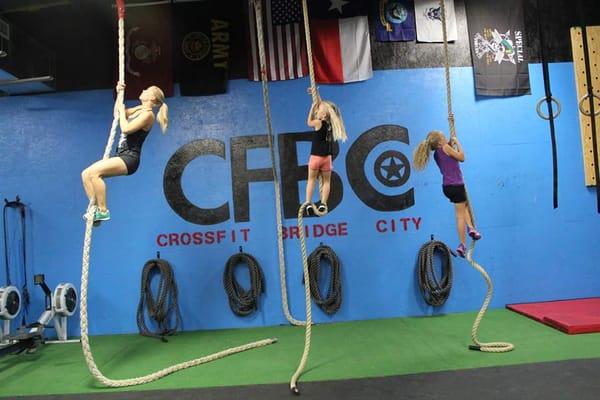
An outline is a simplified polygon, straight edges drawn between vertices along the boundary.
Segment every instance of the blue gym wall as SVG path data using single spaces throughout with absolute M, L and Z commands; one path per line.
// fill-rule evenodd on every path
M 113 220 L 94 230 L 89 292 L 90 334 L 137 332 L 135 313 L 139 297 L 141 268 L 157 251 L 173 265 L 179 287 L 179 302 L 186 330 L 211 329 L 284 324 L 279 281 L 273 184 L 269 181 L 249 184 L 249 221 L 234 223 L 230 138 L 266 134 L 260 85 L 242 80 L 231 81 L 228 95 L 168 99 L 171 126 L 165 137 L 156 126 L 145 144 L 141 167 L 134 176 L 108 179 L 108 198 Z M 535 115 L 535 102 L 544 95 L 540 64 L 529 66 L 533 95 L 510 98 L 475 99 L 472 68 L 453 68 L 452 75 L 457 130 L 467 154 L 463 170 L 483 238 L 476 248 L 476 260 L 487 268 L 496 285 L 492 307 L 502 307 L 507 303 L 598 295 L 600 280 L 596 261 L 600 254 L 596 238 L 600 225 L 593 191 L 584 185 L 580 136 L 572 63 L 551 64 L 553 94 L 562 102 L 563 110 L 556 122 L 558 139 L 560 208 L 552 210 L 552 170 L 548 123 Z M 447 304 L 435 311 L 422 301 L 416 282 L 415 265 L 418 248 L 433 235 L 453 247 L 457 246 L 453 209 L 441 192 L 441 176 L 433 163 L 422 174 L 413 170 L 404 186 L 387 188 L 373 174 L 374 160 L 386 150 L 396 150 L 410 158 L 417 143 L 432 129 L 447 129 L 443 68 L 375 72 L 373 80 L 341 86 L 321 86 L 322 96 L 340 104 L 349 136 L 333 165 L 343 184 L 343 200 L 327 217 L 306 220 L 306 225 L 344 224 L 346 235 L 307 238 L 309 252 L 322 242 L 333 247 L 342 261 L 343 305 L 334 318 L 314 310 L 316 322 L 325 322 L 421 315 L 478 310 L 486 290 L 481 277 L 461 258 L 454 261 L 454 285 Z M 44 273 L 52 289 L 58 282 L 71 281 L 79 287 L 84 226 L 81 216 L 87 203 L 80 181 L 80 171 L 101 156 L 111 122 L 113 101 L 112 91 L 102 90 L 4 98 L 0 100 L 0 198 L 20 196 L 29 207 L 29 265 L 34 273 Z M 225 143 L 225 159 L 210 155 L 194 159 L 183 172 L 182 185 L 186 197 L 199 208 L 214 208 L 228 201 L 231 219 L 218 224 L 202 226 L 185 221 L 169 206 L 163 190 L 163 176 L 170 157 L 183 146 L 199 138 L 213 138 Z M 400 211 L 375 211 L 362 202 L 349 184 L 346 155 L 352 144 L 367 130 L 387 123 L 408 128 L 409 144 L 391 140 L 375 146 L 362 166 L 372 187 L 387 197 L 414 189 L 414 205 Z M 230 311 L 222 283 L 223 264 L 241 246 L 259 260 L 266 276 L 266 290 L 257 313 L 239 318 Z M 270 84 L 273 125 L 276 134 L 307 132 L 305 121 L 309 101 L 308 79 Z M 289 295 L 293 315 L 301 320 L 305 314 L 298 239 L 285 240 Z M 222 243 L 165 246 L 165 234 L 226 231 L 226 238 Z M 249 149 L 247 169 L 270 167 L 268 148 Z M 42 309 L 41 290 L 32 287 L 34 303 L 30 315 L 37 315 Z M 309 143 L 297 145 L 299 164 L 307 163 Z M 71 320 L 70 335 L 78 335 L 78 315 Z M 288 218 L 284 225 L 295 226 L 295 218 Z M 241 229 L 248 229 L 248 240 L 244 242 Z M 405 232 L 401 218 L 410 218 Z M 300 194 L 303 199 L 305 182 L 300 182 Z M 391 232 L 391 220 L 396 220 L 396 232 Z M 232 229 L 237 232 L 235 243 L 231 238 Z

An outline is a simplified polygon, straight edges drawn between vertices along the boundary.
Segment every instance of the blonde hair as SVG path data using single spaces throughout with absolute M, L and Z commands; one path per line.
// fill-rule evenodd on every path
M 324 100 L 322 102 L 325 106 L 327 113 L 329 117 L 329 121 L 331 125 L 333 138 L 336 141 L 340 141 L 344 142 L 347 140 L 347 136 L 343 120 L 341 113 L 339 109 L 333 102 Z
M 413 157 L 413 164 L 416 170 L 423 170 L 426 166 L 429 160 L 430 152 L 434 150 L 439 146 L 440 142 L 444 137 L 442 131 L 430 131 L 425 140 L 421 141 L 417 146 L 414 152 Z
M 156 86 L 150 86 L 150 90 L 151 88 L 155 98 L 155 105 L 160 107 L 156 117 L 161 129 L 163 134 L 165 134 L 167 130 L 169 122 L 168 117 L 168 107 L 164 100 L 165 100 L 164 92 L 160 88 Z

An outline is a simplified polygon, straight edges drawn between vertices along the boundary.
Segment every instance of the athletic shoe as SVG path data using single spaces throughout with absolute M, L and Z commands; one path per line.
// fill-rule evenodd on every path
M 317 208 L 318 211 L 322 214 L 326 213 L 328 212 L 328 208 L 326 203 L 320 203 Z
M 307 216 L 311 216 L 315 215 L 312 204 L 310 204 L 305 207 L 305 215 Z
M 99 211 L 101 210 L 96 210 L 94 218 L 94 222 L 99 221 L 105 221 L 110 219 L 110 213 L 108 209 L 104 212 Z
M 465 258 L 466 250 L 466 248 L 464 244 L 462 243 L 457 247 L 456 251 L 460 257 Z
M 481 239 L 482 236 L 481 235 L 476 229 L 469 227 L 469 229 L 468 233 L 470 237 L 474 240 L 478 240 Z

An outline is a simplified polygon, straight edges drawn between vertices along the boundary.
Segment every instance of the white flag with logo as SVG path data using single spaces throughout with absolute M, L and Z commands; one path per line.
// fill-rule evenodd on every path
M 442 12 L 439 0 L 415 0 L 415 18 L 417 34 L 417 41 L 424 42 L 443 42 L 442 21 Z M 445 0 L 447 32 L 448 41 L 455 41 L 457 38 L 457 31 L 456 18 L 454 6 L 454 0 Z

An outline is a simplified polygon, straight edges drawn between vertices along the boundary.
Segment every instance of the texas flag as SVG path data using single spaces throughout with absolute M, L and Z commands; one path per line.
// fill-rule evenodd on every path
M 320 83 L 346 83 L 370 79 L 373 75 L 372 70 L 370 40 L 367 11 L 364 0 L 322 0 L 318 3 L 329 7 L 324 7 L 329 14 L 324 15 L 323 10 L 316 7 L 311 13 L 310 26 L 313 57 L 316 81 Z

